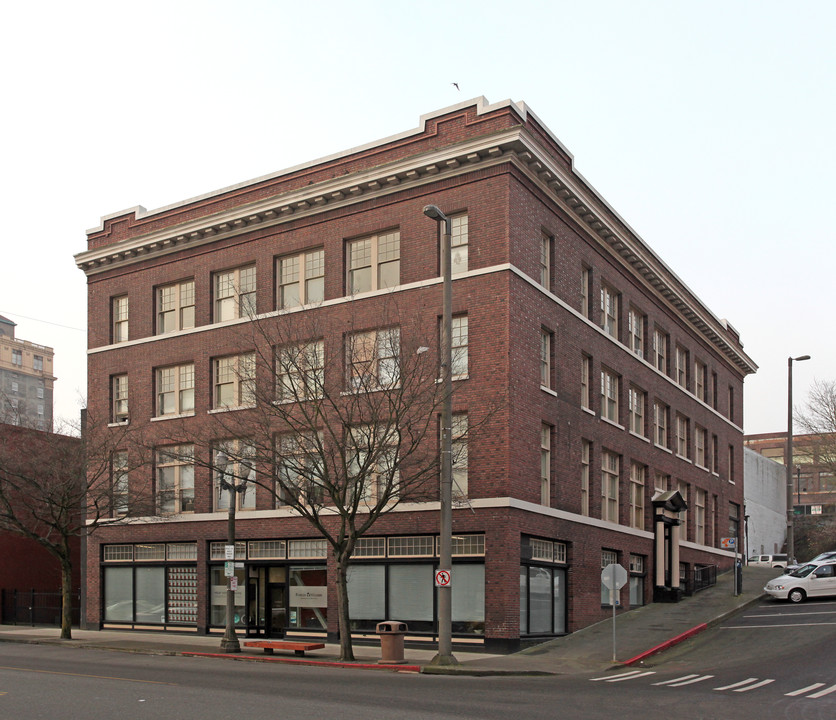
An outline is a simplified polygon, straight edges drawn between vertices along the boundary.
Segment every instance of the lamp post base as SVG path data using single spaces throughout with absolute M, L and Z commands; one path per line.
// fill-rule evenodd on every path
M 234 636 L 232 637 L 225 636 L 221 639 L 220 651 L 224 653 L 236 653 L 240 652 L 240 644 L 238 638 Z
M 451 654 L 443 654 L 437 653 L 432 659 L 429 664 L 433 666 L 452 666 L 459 665 L 459 661 Z

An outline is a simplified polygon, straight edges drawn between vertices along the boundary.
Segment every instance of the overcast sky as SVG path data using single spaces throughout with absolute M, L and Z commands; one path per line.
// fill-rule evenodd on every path
M 525 101 L 574 155 L 576 168 L 712 310 L 739 330 L 745 349 L 761 369 L 745 383 L 745 431 L 776 432 L 786 428 L 786 359 L 808 353 L 813 360 L 795 365 L 794 397 L 802 403 L 813 378 L 836 378 L 836 349 L 830 317 L 834 266 L 834 225 L 825 219 L 833 207 L 836 158 L 836 2 L 740 2 L 610 1 L 422 2 L 149 1 L 138 3 L 46 0 L 38 3 L 3 3 L 0 18 L 2 188 L 4 227 L 0 312 L 18 323 L 17 337 L 55 347 L 56 417 L 75 417 L 86 393 L 86 284 L 72 257 L 86 248 L 85 232 L 107 214 L 138 205 L 152 209 L 414 128 L 422 115 L 471 98 Z

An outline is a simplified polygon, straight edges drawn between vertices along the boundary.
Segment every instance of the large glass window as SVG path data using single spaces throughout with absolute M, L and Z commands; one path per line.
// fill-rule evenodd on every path
M 172 514 L 194 512 L 194 450 L 192 445 L 180 445 L 158 449 L 156 453 L 157 487 L 157 493 L 159 509 L 161 514 Z
M 536 566 L 532 565 L 520 567 L 520 635 L 547 634 L 565 633 L 566 597 L 565 572 L 564 568 Z
M 323 566 L 316 567 L 290 567 L 289 572 L 290 583 L 289 596 L 289 627 L 304 629 L 327 630 L 327 569 Z
M 385 565 L 352 565 L 348 570 L 347 577 L 348 593 L 352 630 L 375 630 L 376 623 L 386 620 L 385 593 Z M 396 618 L 403 621 L 408 622 L 407 618 Z
M 135 571 L 136 602 L 135 619 L 136 623 L 165 623 L 165 567 L 137 567 Z
M 483 563 L 454 563 L 452 567 L 452 575 L 454 579 L 452 586 L 452 629 L 455 633 L 484 635 L 485 607 L 485 568 Z
M 104 569 L 104 622 L 133 622 L 133 569 L 129 567 L 112 567 Z
M 224 574 L 224 566 L 211 567 L 210 622 L 212 626 L 224 626 L 226 621 L 226 607 L 227 601 L 228 579 Z M 246 581 L 244 568 L 235 568 L 235 576 L 239 583 L 234 595 L 234 612 L 233 616 L 236 627 L 246 627 L 245 598 Z
M 398 619 L 409 618 L 408 626 L 411 631 L 431 631 L 433 627 L 433 566 L 426 564 L 393 564 L 388 567 L 388 575 L 389 616 Z

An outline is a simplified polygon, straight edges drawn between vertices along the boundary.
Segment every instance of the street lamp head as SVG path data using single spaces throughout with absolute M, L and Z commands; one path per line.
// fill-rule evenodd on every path
M 448 220 L 447 216 L 435 205 L 426 205 L 423 209 L 423 213 L 427 217 L 437 221 L 442 221 L 447 222 Z
M 217 468 L 221 473 L 225 473 L 230 461 L 229 457 L 226 453 L 222 451 L 218 451 L 215 456 L 215 463 Z
M 805 355 L 794 358 L 794 361 L 800 362 L 801 361 L 805 361 L 811 359 L 811 355 Z

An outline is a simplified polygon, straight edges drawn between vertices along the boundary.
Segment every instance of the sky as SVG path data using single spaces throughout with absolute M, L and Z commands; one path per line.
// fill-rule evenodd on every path
M 825 217 L 833 206 L 836 153 L 836 2 L 622 0 L 404 1 L 400 0 L 339 2 L 145 0 L 141 3 L 47 0 L 1 5 L 0 150 L 4 235 L 0 257 L 0 313 L 17 322 L 17 337 L 55 348 L 55 418 L 75 419 L 86 395 L 86 279 L 72 257 L 87 248 L 85 231 L 98 225 L 101 216 L 138 205 L 156 208 L 418 127 L 420 116 L 475 97 L 525 102 L 574 155 L 575 167 L 711 310 L 734 325 L 759 371 L 745 380 L 744 411 L 747 434 L 786 430 L 788 357 L 810 354 L 812 360 L 794 364 L 794 399 L 801 405 L 814 379 L 836 379 L 836 343 L 825 322 L 832 293 L 835 230 Z

